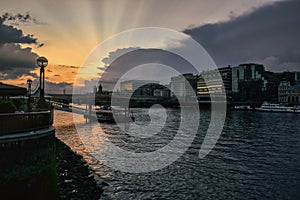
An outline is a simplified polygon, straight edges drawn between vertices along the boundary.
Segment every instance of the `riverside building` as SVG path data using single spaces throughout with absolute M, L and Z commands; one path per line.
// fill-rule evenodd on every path
M 232 92 L 234 101 L 245 101 L 260 102 L 268 100 L 269 101 L 277 101 L 277 94 L 278 80 L 276 76 L 273 72 L 265 71 L 264 66 L 260 64 L 250 63 L 246 64 L 241 64 L 238 66 L 232 68 Z
M 190 73 L 186 73 L 188 74 L 184 74 L 173 77 L 171 77 L 170 87 L 172 92 L 171 97 L 175 97 L 180 98 L 185 101 L 189 101 L 192 97 L 196 97 L 197 83 L 199 77 Z

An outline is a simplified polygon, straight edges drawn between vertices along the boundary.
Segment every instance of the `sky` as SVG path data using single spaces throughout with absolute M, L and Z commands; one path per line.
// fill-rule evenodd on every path
M 36 57 L 43 56 L 48 57 L 49 63 L 46 69 L 46 93 L 62 93 L 64 89 L 71 93 L 73 84 L 80 69 L 87 59 L 99 44 L 120 32 L 135 28 L 150 27 L 158 27 L 172 29 L 187 34 L 200 43 L 213 58 L 217 66 L 236 65 L 247 62 L 255 62 L 264 64 L 267 70 L 278 71 L 300 71 L 300 36 L 300 12 L 299 14 L 300 4 L 298 0 L 213 0 L 209 1 L 205 0 L 106 0 L 29 0 L 25 1 L 17 0 L 6 0 L 0 2 L 0 81 L 5 83 L 18 85 L 26 87 L 26 79 L 31 78 L 36 86 L 39 70 L 35 63 Z M 99 64 L 96 68 L 100 70 L 112 56 L 116 56 L 121 49 L 116 45 L 110 53 L 105 55 L 99 55 Z M 91 72 L 95 75 L 97 79 L 97 72 Z M 140 48 L 137 46 L 128 48 Z M 86 84 L 91 80 L 87 79 Z

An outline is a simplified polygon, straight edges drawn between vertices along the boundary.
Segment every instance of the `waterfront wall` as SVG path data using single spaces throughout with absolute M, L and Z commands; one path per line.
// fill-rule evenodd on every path
M 48 125 L 46 126 L 46 122 L 50 118 L 45 116 L 45 114 L 39 115 L 42 113 L 34 113 L 35 116 L 18 115 L 15 120 L 28 120 L 28 122 L 34 122 L 35 118 L 44 118 L 37 127 L 32 129 L 27 125 L 28 131 L 22 132 L 19 130 L 18 123 L 15 123 L 15 131 L 17 128 L 20 132 L 13 131 L 14 127 L 3 127 L 3 120 L 2 122 L 0 132 L 0 191 L 1 195 L 12 199 L 58 199 L 55 155 L 55 130 L 48 121 Z M 7 116 L 1 116 L 0 117 L 3 117 L 7 120 Z M 13 120 L 12 115 L 9 119 Z

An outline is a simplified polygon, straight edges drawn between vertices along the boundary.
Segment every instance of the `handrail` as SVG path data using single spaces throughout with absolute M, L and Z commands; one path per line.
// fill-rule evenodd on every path
M 26 132 L 33 131 L 50 127 L 52 123 L 52 113 L 49 111 L 42 111 L 40 112 L 32 112 L 16 114 L 17 113 L 10 113 L 0 114 L 0 135 Z

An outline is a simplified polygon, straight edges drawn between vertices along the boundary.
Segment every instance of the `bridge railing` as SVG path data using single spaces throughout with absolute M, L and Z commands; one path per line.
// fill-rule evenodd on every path
M 0 135 L 25 132 L 33 131 L 41 129 L 48 128 L 51 126 L 53 118 L 52 117 L 52 113 L 49 111 L 43 111 L 41 112 L 34 112 L 17 114 L 13 113 L 0 114 Z

